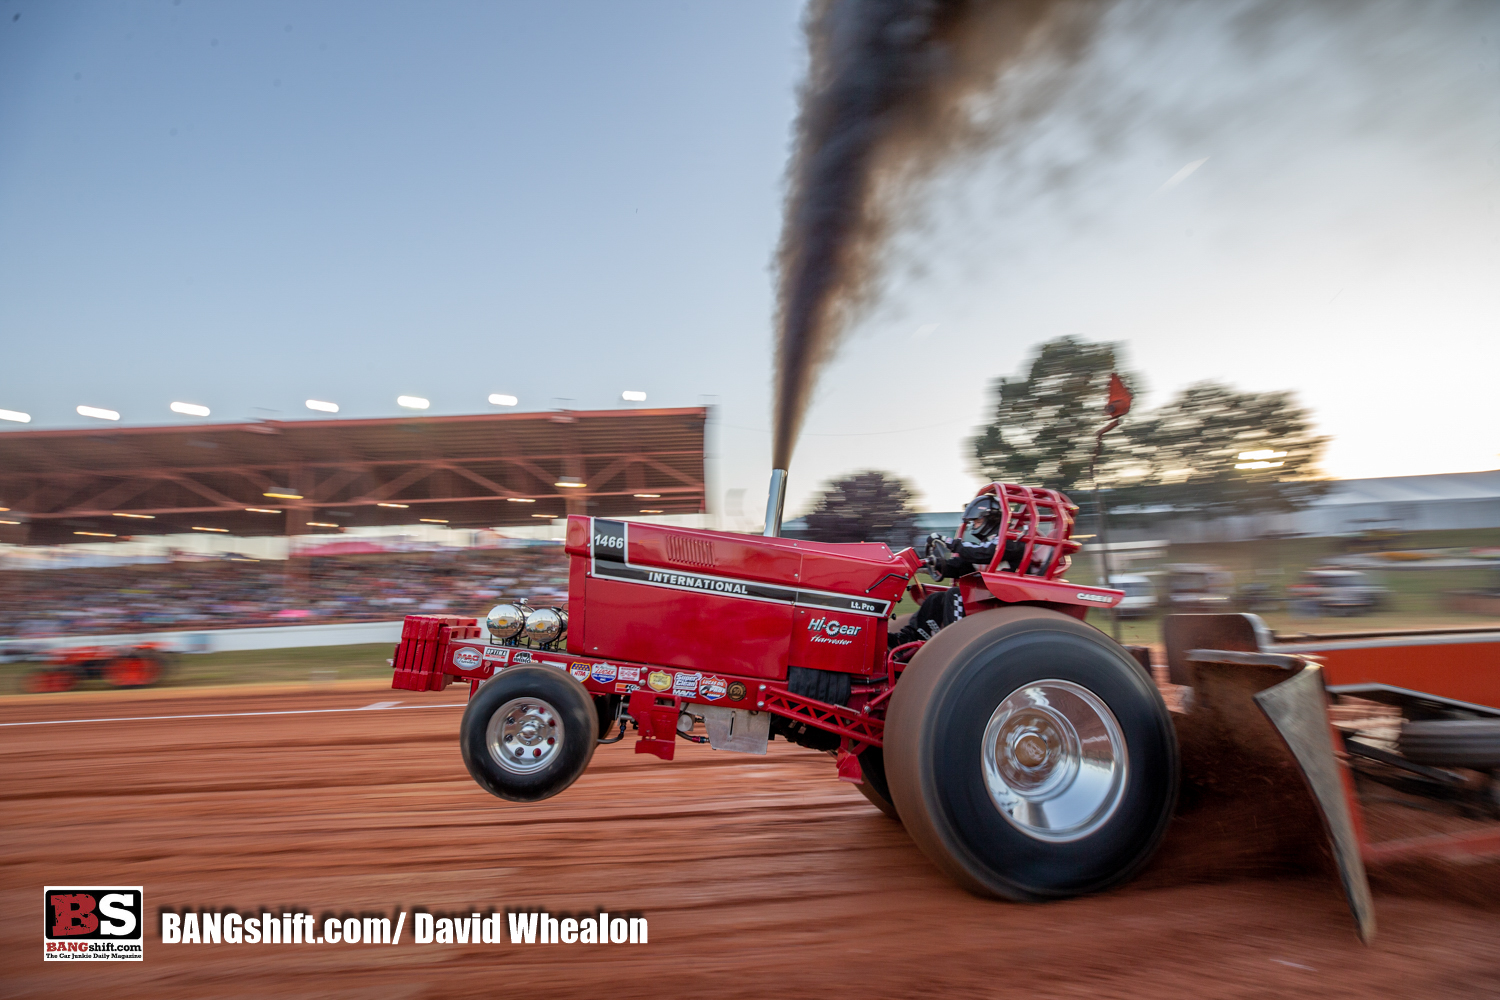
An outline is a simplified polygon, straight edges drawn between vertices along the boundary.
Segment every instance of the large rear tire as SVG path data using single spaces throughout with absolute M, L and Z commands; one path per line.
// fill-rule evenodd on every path
M 1039 608 L 1014 607 L 974 615 L 947 627 L 919 650 L 893 692 L 885 727 L 884 764 L 893 804 L 914 841 L 936 865 L 971 893 L 1017 900 L 1055 899 L 1106 889 L 1137 874 L 1158 847 L 1174 810 L 1178 781 L 1178 756 L 1174 728 L 1160 694 L 1128 652 L 1097 630 L 1061 613 Z
M 568 788 L 585 770 L 596 747 L 599 722 L 594 702 L 584 687 L 567 672 L 543 666 L 509 667 L 482 685 L 468 704 L 461 723 L 461 753 L 471 776 L 486 792 L 511 801 L 529 802 L 543 800 Z
M 871 746 L 859 755 L 863 782 L 855 786 L 866 799 L 887 817 L 900 823 L 900 817 L 891 799 L 883 759 L 883 749 Z

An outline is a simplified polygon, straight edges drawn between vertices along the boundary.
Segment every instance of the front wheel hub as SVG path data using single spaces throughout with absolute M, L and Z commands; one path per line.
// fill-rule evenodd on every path
M 555 707 L 543 700 L 535 698 L 520 698 L 507 702 L 491 715 L 486 731 L 486 742 L 491 758 L 508 771 L 522 774 L 534 772 L 546 766 L 557 751 L 563 734 L 563 725 Z
M 995 709 L 986 728 L 980 749 L 985 782 L 992 802 L 1007 822 L 1029 836 L 1049 843 L 1082 839 L 1101 827 L 1115 811 L 1123 797 L 1128 774 L 1126 745 L 1117 720 L 1106 704 L 1090 690 L 1069 681 L 1050 679 L 1031 682 L 1007 695 Z

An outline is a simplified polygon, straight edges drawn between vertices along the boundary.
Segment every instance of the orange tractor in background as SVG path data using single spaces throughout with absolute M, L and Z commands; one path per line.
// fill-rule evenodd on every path
M 93 646 L 51 649 L 45 652 L 43 663 L 26 676 L 24 686 L 26 691 L 36 693 L 68 691 L 87 681 L 102 680 L 110 688 L 134 688 L 151 686 L 160 683 L 170 668 L 170 658 L 163 644 L 147 642 L 131 646 Z

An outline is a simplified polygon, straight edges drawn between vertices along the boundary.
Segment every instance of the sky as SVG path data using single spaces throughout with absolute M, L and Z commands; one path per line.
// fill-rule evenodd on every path
M 759 522 L 769 466 L 774 253 L 803 52 L 797 2 L 226 3 L 203 0 L 56 3 L 0 0 L 0 408 L 32 414 L 31 424 L 0 422 L 0 431 L 103 425 L 73 412 L 81 404 L 117 410 L 128 425 L 187 423 L 168 403 L 208 405 L 212 420 L 320 419 L 303 400 L 335 400 L 348 417 L 400 416 L 397 395 L 427 397 L 433 414 L 485 412 L 489 393 L 517 395 L 522 410 L 619 407 L 621 390 L 646 391 L 649 406 L 716 404 L 710 438 L 710 503 L 734 522 Z M 1333 440 L 1324 469 L 1339 478 L 1500 468 L 1496 378 L 1500 358 L 1500 5 L 1489 3 L 1157 3 L 1116 4 L 1045 116 L 948 169 L 913 197 L 913 228 L 898 235 L 878 299 L 822 378 L 791 472 L 790 517 L 832 476 L 873 467 L 909 478 L 926 510 L 956 510 L 978 485 L 966 442 L 984 418 L 992 380 L 1019 371 L 1037 343 L 1061 335 L 1122 342 L 1153 406 L 1192 381 L 1220 378 L 1246 390 L 1294 389 Z M 989 114 L 1032 84 L 1024 74 L 1003 80 Z

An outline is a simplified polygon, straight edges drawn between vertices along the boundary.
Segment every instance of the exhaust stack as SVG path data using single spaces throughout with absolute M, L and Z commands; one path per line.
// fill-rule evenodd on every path
M 783 469 L 773 469 L 770 482 L 770 487 L 766 512 L 764 537 L 776 537 L 780 535 L 785 498 L 787 471 Z

